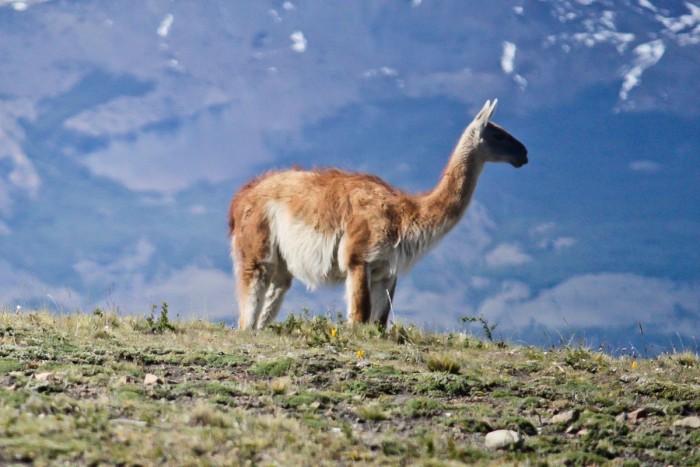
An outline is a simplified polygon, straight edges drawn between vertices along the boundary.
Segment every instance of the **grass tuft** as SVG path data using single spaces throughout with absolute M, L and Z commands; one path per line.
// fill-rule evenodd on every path
M 461 367 L 460 362 L 450 355 L 446 354 L 434 354 L 429 356 L 426 362 L 426 365 L 429 370 L 435 372 L 441 372 L 453 374 L 459 374 Z
M 199 401 L 190 411 L 187 417 L 187 423 L 191 426 L 195 426 L 221 428 L 226 428 L 230 426 L 229 420 L 217 408 Z
M 161 334 L 168 331 L 175 331 L 176 329 L 174 325 L 170 321 L 168 315 L 168 306 L 166 301 L 162 302 L 159 316 L 155 318 L 155 310 L 157 309 L 157 305 L 153 304 L 151 308 L 151 313 L 146 319 L 147 331 L 154 334 Z
M 378 403 L 371 403 L 363 406 L 358 409 L 358 413 L 363 420 L 370 421 L 379 421 L 388 419 L 388 415 L 382 406 Z

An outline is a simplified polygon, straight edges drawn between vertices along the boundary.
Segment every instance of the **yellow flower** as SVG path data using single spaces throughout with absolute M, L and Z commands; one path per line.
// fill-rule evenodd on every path
M 357 357 L 358 359 L 362 359 L 364 356 L 364 352 L 362 350 L 358 350 L 357 353 Z
M 637 362 L 635 361 L 633 361 L 631 365 L 631 367 L 633 370 L 637 368 Z
M 337 329 L 336 328 L 332 328 L 334 329 L 331 329 L 331 335 L 332 337 L 336 337 L 337 333 Z

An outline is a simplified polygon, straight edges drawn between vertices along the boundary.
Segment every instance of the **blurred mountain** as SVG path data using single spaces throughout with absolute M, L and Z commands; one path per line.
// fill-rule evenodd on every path
M 397 318 L 450 329 L 461 327 L 460 316 L 481 314 L 498 323 L 504 338 L 544 343 L 563 332 L 592 343 L 630 341 L 639 346 L 652 341 L 664 346 L 690 345 L 700 332 L 700 248 L 699 178 L 700 117 L 700 6 L 695 2 L 648 1 L 429 1 L 283 2 L 167 1 L 76 2 L 0 0 L 0 301 L 6 308 L 41 306 L 64 311 L 111 305 L 129 313 L 145 313 L 151 303 L 167 300 L 176 314 L 214 319 L 233 319 L 235 311 L 225 217 L 229 198 L 245 180 L 265 170 L 297 164 L 305 167 L 332 166 L 375 173 L 408 191 L 423 191 L 434 185 L 457 137 L 486 99 L 500 98 L 495 119 L 526 143 L 532 163 L 521 170 L 500 166 L 489 167 L 482 176 L 473 207 L 458 228 L 407 277 L 400 279 L 395 305 Z M 338 290 L 310 294 L 295 286 L 284 305 L 284 314 L 307 306 L 315 312 L 344 307 Z

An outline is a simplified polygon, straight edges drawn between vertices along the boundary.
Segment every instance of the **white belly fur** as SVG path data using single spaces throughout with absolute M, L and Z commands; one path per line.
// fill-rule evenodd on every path
M 345 244 L 345 234 L 339 227 L 331 234 L 319 232 L 312 227 L 300 220 L 293 218 L 283 202 L 270 202 L 267 206 L 268 221 L 271 231 L 272 247 L 278 249 L 290 273 L 312 290 L 321 285 L 339 284 L 346 277 Z M 448 229 L 437 229 L 433 231 L 421 232 L 408 238 L 404 238 L 396 244 L 379 246 L 368 253 L 367 260 L 370 271 L 381 276 L 393 276 L 408 272 L 419 259 L 428 252 Z
M 339 283 L 345 275 L 344 271 L 340 271 L 338 253 L 341 242 L 341 233 L 326 234 L 318 232 L 310 226 L 299 220 L 293 218 L 283 203 L 272 202 L 267 205 L 268 220 L 272 235 L 272 244 L 278 248 L 282 257 L 286 262 L 289 272 L 301 281 L 311 290 L 320 285 Z

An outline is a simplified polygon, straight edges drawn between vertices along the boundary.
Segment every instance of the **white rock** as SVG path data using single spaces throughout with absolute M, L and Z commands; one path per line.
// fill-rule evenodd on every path
M 42 372 L 44 373 L 39 373 L 34 375 L 35 379 L 39 381 L 46 381 L 51 378 L 52 378 L 53 374 L 50 372 Z
M 550 420 L 550 424 L 564 424 L 576 421 L 580 414 L 578 410 L 574 409 L 564 412 L 563 412 L 553 416 Z
M 637 422 L 642 418 L 646 418 L 651 412 L 650 410 L 644 407 L 633 411 L 628 414 L 627 415 L 629 421 L 635 423 L 633 422 Z
M 485 446 L 490 449 L 501 449 L 506 448 L 512 445 L 519 445 L 522 441 L 521 437 L 517 432 L 510 430 L 497 430 L 487 434 L 485 440 Z
M 154 385 L 160 381 L 159 377 L 153 374 L 146 374 L 144 380 L 144 384 L 147 385 Z
M 147 422 L 142 421 L 123 418 L 116 418 L 118 419 L 113 419 L 109 420 L 110 425 L 111 424 L 124 424 L 138 426 L 146 426 Z
M 700 417 L 696 416 L 690 416 L 682 419 L 676 420 L 673 424 L 673 426 L 676 426 L 692 428 L 700 428 Z

